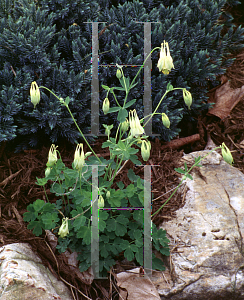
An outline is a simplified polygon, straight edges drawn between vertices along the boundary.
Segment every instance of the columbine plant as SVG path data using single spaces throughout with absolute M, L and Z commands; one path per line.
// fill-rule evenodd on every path
M 69 96 L 64 100 L 58 97 L 48 89 L 42 86 L 57 97 L 61 104 L 67 108 L 75 124 L 91 151 L 84 154 L 83 144 L 78 144 L 74 154 L 73 169 L 65 168 L 56 145 L 52 145 L 49 152 L 45 178 L 37 178 L 37 184 L 43 186 L 48 202 L 39 199 L 27 207 L 27 211 L 24 215 L 24 220 L 29 222 L 28 228 L 33 230 L 34 235 L 41 235 L 43 230 L 51 230 L 59 236 L 59 243 L 57 247 L 63 253 L 68 247 L 72 250 L 78 252 L 79 266 L 81 271 L 87 270 L 91 264 L 91 206 L 91 190 L 92 186 L 91 169 L 92 165 L 98 165 L 99 186 L 95 187 L 97 191 L 96 201 L 98 201 L 99 213 L 99 251 L 100 271 L 109 270 L 111 266 L 115 264 L 115 258 L 122 253 L 129 261 L 136 260 L 138 264 L 143 265 L 143 217 L 144 197 L 144 181 L 130 169 L 128 173 L 128 177 L 132 183 L 125 188 L 123 182 L 117 182 L 118 190 L 111 188 L 116 176 L 122 168 L 121 164 L 125 161 L 130 160 L 134 163 L 140 165 L 141 163 L 135 155 L 139 150 L 132 147 L 133 143 L 140 147 L 143 160 L 147 161 L 150 156 L 151 144 L 144 132 L 143 119 L 139 120 L 136 110 L 132 110 L 128 113 L 126 109 L 135 103 L 135 99 L 126 103 L 129 91 L 137 84 L 133 84 L 143 66 L 139 70 L 136 76 L 130 85 L 129 79 L 124 76 L 122 67 L 118 66 L 116 74 L 123 88 L 101 86 L 108 92 L 103 104 L 103 114 L 118 112 L 117 118 L 120 123 L 117 130 L 115 139 L 109 136 L 114 125 L 103 125 L 108 138 L 102 147 L 109 147 L 110 153 L 110 159 L 99 158 L 90 146 L 77 124 L 69 108 Z M 169 255 L 169 241 L 166 237 L 166 231 L 161 229 L 157 230 L 156 226 L 152 222 L 152 232 L 153 246 L 164 255 Z M 164 41 L 160 46 L 152 50 L 160 49 L 160 58 L 157 66 L 166 76 L 174 67 L 168 44 Z M 183 89 L 183 98 L 189 109 L 192 103 L 191 93 L 184 88 L 175 88 L 169 83 L 166 91 L 152 115 L 146 117 L 152 118 L 167 93 L 177 89 Z M 35 108 L 40 100 L 40 91 L 38 85 L 33 81 L 30 91 L 31 100 Z M 54 203 L 50 203 L 45 190 L 45 186 L 49 180 L 53 182 L 50 191 L 54 193 L 57 197 L 62 196 Z M 192 178 L 189 173 L 194 166 L 200 166 L 199 162 L 204 158 L 199 157 L 190 169 L 175 169 L 185 175 L 179 185 L 187 178 Z M 115 89 L 125 91 L 126 95 L 123 106 L 120 106 L 114 93 Z M 229 150 L 223 143 L 221 147 L 224 159 L 232 165 L 233 159 Z M 152 269 L 164 270 L 163 262 L 153 254 Z M 166 128 L 170 128 L 170 120 L 166 114 L 162 112 L 162 123 Z M 110 91 L 113 95 L 118 106 L 110 108 L 108 97 Z M 116 210 L 121 207 L 142 208 L 135 210 Z M 122 139 L 123 135 L 129 130 L 127 138 Z M 169 198 L 164 205 L 169 201 L 179 186 Z M 159 212 L 162 207 L 153 215 Z M 93 152 L 94 156 L 90 156 Z

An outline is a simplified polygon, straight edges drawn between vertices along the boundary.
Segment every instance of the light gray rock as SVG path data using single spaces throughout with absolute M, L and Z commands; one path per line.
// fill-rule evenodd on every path
M 1 282 L 0 287 L 0 300 L 74 300 L 70 292 L 66 285 L 61 281 L 57 280 L 51 272 L 43 265 L 41 260 L 32 250 L 30 245 L 26 243 L 15 243 L 4 246 L 0 248 L 0 278 Z
M 162 274 L 152 279 L 162 299 L 179 300 L 203 300 L 244 299 L 244 259 L 243 255 L 244 219 L 244 174 L 224 161 L 221 155 L 214 151 L 199 164 L 203 166 L 192 172 L 193 180 L 187 179 L 186 184 L 188 188 L 185 199 L 185 206 L 176 211 L 176 217 L 164 223 L 160 227 L 166 230 L 170 242 L 171 254 L 169 262 L 169 268 Z M 195 157 L 206 155 L 210 151 L 199 151 L 183 156 L 182 165 L 186 162 L 189 167 L 193 165 Z

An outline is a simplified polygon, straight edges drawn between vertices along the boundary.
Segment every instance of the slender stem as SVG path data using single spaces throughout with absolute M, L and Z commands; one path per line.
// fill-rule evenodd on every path
M 72 118 L 77 128 L 86 142 L 88 146 L 93 153 L 100 162 L 101 163 L 102 163 L 101 161 L 96 154 L 90 145 L 81 131 L 72 114 L 68 106 L 66 106 L 71 115 Z
M 62 184 L 59 178 L 58 177 L 58 181 L 61 188 L 62 194 L 61 195 L 63 202 L 65 206 L 65 211 L 66 209 L 66 202 L 64 196 L 62 185 Z
M 172 197 L 178 189 L 179 187 L 185 179 L 184 177 L 176 188 L 175 190 L 163 205 L 153 214 L 152 214 L 151 218 L 161 210 L 167 203 Z M 220 146 L 215 148 L 209 152 L 196 163 L 194 163 L 192 167 L 186 172 L 184 176 L 190 172 L 194 166 L 195 166 L 202 160 L 208 156 L 209 154 L 217 149 L 222 148 L 222 146 Z
M 81 131 L 78 125 L 73 116 L 73 115 L 70 110 L 67 104 L 65 102 L 63 103 L 68 110 L 77 128 L 87 144 L 90 149 L 96 157 L 100 162 L 101 163 L 102 163 L 101 161 L 96 154 L 89 144 L 85 137 Z M 47 88 L 45 87 L 40 86 L 39 88 L 44 88 L 48 90 L 50 92 L 60 101 L 60 99 L 51 91 Z
M 151 116 L 148 120 L 143 127 L 147 126 L 146 125 L 150 120 L 150 118 L 151 120 L 154 114 L 155 114 L 163 99 L 169 91 L 166 91 L 164 95 L 162 97 L 155 110 Z M 175 88 L 170 91 L 172 91 L 178 89 L 185 89 L 183 88 Z M 159 112 L 158 114 L 160 114 Z
M 161 103 L 163 99 L 166 95 L 168 92 L 169 91 L 166 91 L 158 104 L 155 110 L 151 116 L 148 120 L 143 127 L 145 127 L 147 123 L 151 120 L 153 116 L 156 112 Z
M 127 87 L 125 83 L 125 79 L 124 74 L 122 68 L 120 68 L 122 72 L 122 77 L 124 81 L 125 88 L 126 94 L 123 106 L 124 108 L 128 95 L 130 90 L 135 80 L 139 74 L 139 73 L 144 66 L 144 65 L 146 61 L 154 50 L 158 49 L 162 49 L 159 47 L 157 47 L 153 49 L 148 55 L 143 63 L 143 64 L 138 71 L 136 75 L 132 81 L 127 91 Z
M 108 166 L 105 174 L 104 179 L 107 180 L 108 174 L 108 172 L 111 177 L 111 167 L 112 161 Z M 110 159 L 113 159 L 113 156 L 110 151 Z
M 140 68 L 137 74 L 131 83 L 129 89 L 130 91 L 130 89 L 138 75 L 139 75 L 139 73 L 142 68 L 142 66 L 143 68 L 146 61 L 153 52 L 153 51 L 157 49 L 161 49 L 161 47 L 155 47 L 149 54 L 146 58 L 143 64 Z
M 121 107 L 117 100 L 117 99 L 113 91 L 113 89 L 111 92 L 113 95 L 118 106 Z
M 121 123 L 120 123 L 117 129 L 116 135 L 115 138 L 115 142 L 117 139 L 117 137 L 119 129 L 120 129 L 121 132 Z M 121 138 L 121 133 L 119 139 L 120 141 Z
M 44 191 L 47 201 L 50 202 L 47 195 L 46 190 L 44 185 L 43 187 Z
M 117 174 L 116 174 L 118 169 L 119 169 L 120 166 L 123 160 L 124 156 L 125 155 L 123 155 L 119 163 L 119 166 L 117 163 L 117 167 L 114 171 L 113 177 L 109 180 L 110 182 L 110 183 L 108 187 L 109 189 L 110 187 L 113 183 L 114 179 Z M 117 158 L 118 160 L 118 157 Z
M 175 190 L 163 205 L 153 214 L 152 214 L 151 218 L 161 210 L 167 203 L 172 197 L 178 189 L 182 183 L 185 179 L 182 179 L 181 181 Z
M 69 195 L 65 195 L 67 196 L 68 204 L 68 211 L 70 215 L 70 210 L 71 212 L 70 207 Z

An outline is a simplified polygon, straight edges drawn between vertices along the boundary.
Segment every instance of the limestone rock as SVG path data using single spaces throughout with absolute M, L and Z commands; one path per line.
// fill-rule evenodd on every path
M 244 221 L 244 174 L 224 161 L 221 155 L 214 151 L 201 162 L 202 167 L 191 173 L 193 180 L 187 179 L 186 184 L 189 189 L 186 193 L 185 204 L 181 209 L 177 210 L 175 218 L 163 223 L 160 227 L 166 230 L 170 241 L 171 255 L 168 262 L 169 268 L 158 277 L 153 277 L 152 279 L 162 299 L 179 300 L 205 300 L 244 299 L 244 259 L 243 255 Z M 199 151 L 183 156 L 182 165 L 186 162 L 190 168 L 194 163 L 194 157 L 206 155 L 209 151 Z
M 26 243 L 15 243 L 4 246 L 0 248 L 0 259 L 1 263 L 0 268 L 0 276 L 1 280 L 0 289 L 0 300 L 72 300 L 73 298 L 67 286 L 61 281 L 57 280 L 51 272 L 43 265 L 41 260 L 32 250 L 30 245 Z

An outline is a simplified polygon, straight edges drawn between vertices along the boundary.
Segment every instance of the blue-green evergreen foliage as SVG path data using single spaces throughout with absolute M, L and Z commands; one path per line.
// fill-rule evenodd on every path
M 39 147 L 46 141 L 57 144 L 63 139 L 74 143 L 83 141 L 65 107 L 61 107 L 56 97 L 44 89 L 41 89 L 41 100 L 34 110 L 29 95 L 31 82 L 36 81 L 39 86 L 45 86 L 64 99 L 69 96 L 71 100 L 69 106 L 83 133 L 88 134 L 91 127 L 91 69 L 92 25 L 84 22 L 99 22 L 99 65 L 114 64 L 142 65 L 144 58 L 144 25 L 135 21 L 146 22 L 160 22 L 151 24 L 151 34 L 152 48 L 159 47 L 164 40 L 168 41 L 175 68 L 167 76 L 159 72 L 157 65 L 159 50 L 152 53 L 152 101 L 154 110 L 164 93 L 169 82 L 175 87 L 187 88 L 193 94 L 193 103 L 190 111 L 184 103 L 181 90 L 169 93 L 158 110 L 167 114 L 171 122 L 169 130 L 163 126 L 160 115 L 153 117 L 153 132 L 159 134 L 161 140 L 168 141 L 179 134 L 179 122 L 183 119 L 193 123 L 198 114 L 209 107 L 206 94 L 208 89 L 218 85 L 217 76 L 225 73 L 226 69 L 234 60 L 227 57 L 243 47 L 243 27 L 235 28 L 232 22 L 232 16 L 223 10 L 227 3 L 231 6 L 241 3 L 235 0 L 174 0 L 115 1 L 103 0 L 99 1 L 21 0 L 16 1 L 0 0 L 0 142 L 8 141 L 17 151 L 32 147 Z M 104 115 L 102 111 L 102 103 L 107 94 L 101 85 L 120 86 L 115 67 L 103 67 L 99 66 L 100 133 L 105 133 L 102 124 L 114 124 L 113 136 L 118 125 L 116 113 Z M 130 109 L 136 108 L 139 117 L 143 118 L 143 69 L 137 78 L 138 84 L 131 91 L 127 100 L 138 99 Z M 137 73 L 139 67 L 123 67 L 124 74 L 131 82 Z M 118 101 L 122 105 L 125 92 L 115 91 Z M 116 105 L 113 96 L 109 94 L 111 106 Z M 95 137 L 87 137 L 88 141 L 93 141 Z M 227 33 L 223 33 L 223 27 Z

